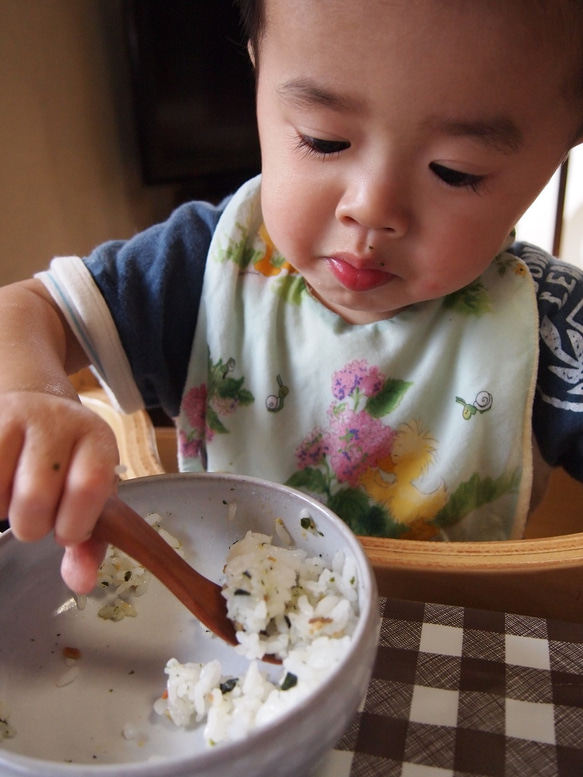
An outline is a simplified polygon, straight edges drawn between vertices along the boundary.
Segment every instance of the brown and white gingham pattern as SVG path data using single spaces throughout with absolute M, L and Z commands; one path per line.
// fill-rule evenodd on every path
M 441 605 L 381 600 L 382 622 L 378 655 L 365 701 L 335 750 L 353 754 L 349 777 L 523 777 L 536 774 L 541 777 L 575 777 L 583 774 L 583 625 Z

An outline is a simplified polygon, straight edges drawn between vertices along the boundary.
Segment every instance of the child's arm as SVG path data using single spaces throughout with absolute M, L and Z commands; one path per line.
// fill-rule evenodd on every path
M 82 406 L 67 376 L 87 364 L 87 358 L 41 282 L 31 280 L 0 288 L 0 515 L 9 517 L 15 536 L 24 541 L 38 540 L 54 528 L 56 540 L 67 547 L 63 564 L 63 575 L 67 583 L 77 592 L 86 592 L 93 586 L 98 564 L 103 552 L 102 543 L 86 542 L 103 504 L 115 487 L 115 467 L 118 462 L 118 451 L 113 433 L 102 419 Z

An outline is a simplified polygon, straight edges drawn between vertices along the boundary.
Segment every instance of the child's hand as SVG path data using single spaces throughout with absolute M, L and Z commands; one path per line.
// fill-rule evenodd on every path
M 107 498 L 115 489 L 117 481 L 115 468 L 118 463 L 118 453 L 114 434 L 103 420 L 74 400 L 44 393 L 19 391 L 0 394 L 0 515 L 9 517 L 12 530 L 17 538 L 24 541 L 38 540 L 54 529 L 56 540 L 66 548 L 61 572 L 66 583 L 78 593 L 88 593 L 95 584 L 97 570 L 105 549 L 104 543 L 88 539 L 99 514 Z

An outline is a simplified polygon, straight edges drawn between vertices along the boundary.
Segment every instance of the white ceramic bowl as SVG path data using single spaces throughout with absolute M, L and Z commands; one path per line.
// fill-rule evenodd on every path
M 16 736 L 0 741 L 0 774 L 33 777 L 104 777 L 162 777 L 196 775 L 200 777 L 287 777 L 304 777 L 333 746 L 348 725 L 366 689 L 374 659 L 378 635 L 377 589 L 371 567 L 357 539 L 336 516 L 317 502 L 291 489 L 256 479 L 218 474 L 184 474 L 135 479 L 122 484 L 119 495 L 143 515 L 156 511 L 164 516 L 163 527 L 183 541 L 187 559 L 203 574 L 218 581 L 229 545 L 250 530 L 274 534 L 274 518 L 281 517 L 297 545 L 330 561 L 340 548 L 356 561 L 359 583 L 360 619 L 349 654 L 335 672 L 301 704 L 244 739 L 210 748 L 204 744 L 201 727 L 184 730 L 152 712 L 152 704 L 165 688 L 164 665 L 171 656 L 182 662 L 220 659 L 226 674 L 239 674 L 248 663 L 222 641 L 205 637 L 196 619 L 154 579 L 145 595 L 136 600 L 138 615 L 115 623 L 98 618 L 99 594 L 91 596 L 82 611 L 60 579 L 61 550 L 50 537 L 31 545 L 18 543 L 9 531 L 0 537 L 0 717 L 7 712 Z M 62 648 L 75 647 L 81 651 L 73 683 L 57 686 L 67 671 Z M 302 508 L 308 509 L 322 535 L 304 531 L 299 523 Z M 228 503 L 237 504 L 235 520 L 228 519 Z M 135 734 L 126 739 L 121 732 L 129 725 Z

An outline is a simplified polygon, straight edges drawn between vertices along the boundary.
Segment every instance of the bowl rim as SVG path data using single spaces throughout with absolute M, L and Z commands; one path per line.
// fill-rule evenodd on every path
M 223 762 L 227 752 L 227 759 L 238 759 L 255 750 L 261 751 L 262 743 L 271 739 L 278 730 L 292 727 L 296 718 L 304 715 L 304 703 L 308 700 L 311 707 L 318 708 L 327 695 L 327 690 L 346 666 L 368 660 L 371 670 L 377 646 L 380 621 L 377 584 L 371 563 L 358 538 L 347 525 L 323 503 L 303 492 L 285 485 L 252 476 L 217 472 L 184 472 L 163 474 L 134 478 L 121 482 L 119 488 L 120 495 L 134 487 L 162 482 L 203 480 L 210 479 L 221 482 L 235 481 L 264 489 L 286 493 L 321 511 L 339 530 L 348 551 L 353 557 L 357 567 L 359 590 L 359 617 L 348 654 L 317 688 L 313 689 L 306 698 L 271 721 L 252 731 L 245 738 L 224 743 L 213 749 L 193 755 L 182 755 L 175 758 L 165 756 L 151 761 L 138 761 L 104 764 L 67 763 L 47 760 L 5 750 L 0 746 L 0 767 L 8 766 L 25 777 L 73 777 L 161 777 L 177 777 L 185 774 L 185 768 L 194 763 L 198 769 L 206 769 Z M 0 536 L 0 546 L 17 540 L 9 529 Z

